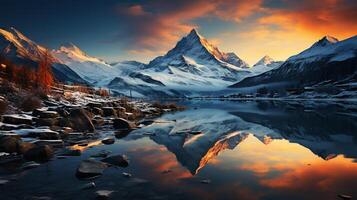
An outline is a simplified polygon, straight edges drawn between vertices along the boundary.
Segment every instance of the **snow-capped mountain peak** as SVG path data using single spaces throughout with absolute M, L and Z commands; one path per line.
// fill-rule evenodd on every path
M 254 66 L 263 65 L 268 65 L 274 62 L 274 60 L 270 57 L 267 55 L 266 55 L 258 61 Z
M 84 52 L 77 46 L 72 43 L 65 43 L 58 49 L 60 50 L 54 50 L 53 53 L 58 55 L 60 54 L 64 54 L 69 57 L 78 61 L 83 62 L 93 62 L 105 64 L 105 62 L 95 57 L 92 57 L 88 55 Z
M 329 45 L 334 44 L 340 41 L 337 38 L 327 35 L 325 36 L 311 46 L 314 47 L 324 47 Z

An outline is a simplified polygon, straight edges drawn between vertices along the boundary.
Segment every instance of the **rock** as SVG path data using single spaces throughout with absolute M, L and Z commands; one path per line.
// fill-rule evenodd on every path
M 18 144 L 21 140 L 18 139 L 14 137 L 8 136 L 1 136 L 0 139 L 0 151 L 3 151 L 8 153 L 12 153 L 17 152 L 18 148 Z
M 106 190 L 98 190 L 100 191 L 96 191 L 96 196 L 97 194 L 96 198 L 100 200 L 105 200 L 109 199 L 112 194 L 114 191 Z
M 51 101 L 47 100 L 46 100 L 42 102 L 44 103 L 44 104 L 48 106 L 58 106 L 60 105 L 56 102 Z
M 104 107 L 102 108 L 103 112 L 103 116 L 107 117 L 112 116 L 117 116 L 117 114 L 113 107 Z
M 98 115 L 103 116 L 104 114 L 103 110 L 99 108 L 95 107 L 93 108 L 91 109 L 93 110 L 91 110 L 94 115 Z
M 105 120 L 101 117 L 99 116 L 95 116 L 92 120 L 93 124 L 97 126 L 101 126 L 105 124 Z
M 32 169 L 37 167 L 41 165 L 40 164 L 36 162 L 32 161 L 28 162 L 27 162 L 22 165 L 21 169 L 24 170 Z
M 71 127 L 76 130 L 79 131 L 88 131 L 93 132 L 95 129 L 93 124 L 87 113 L 84 109 L 75 109 L 70 112 L 70 121 L 72 126 Z
M 6 131 L 17 130 L 15 129 L 20 129 L 20 125 L 8 124 L 0 122 L 0 130 Z
M 47 110 L 49 111 L 53 111 L 57 112 L 59 116 L 63 117 L 67 117 L 69 116 L 69 112 L 63 107 L 57 107 L 53 108 L 53 106 L 51 109 L 51 107 Z
M 345 200 L 352 199 L 352 196 L 343 194 L 339 194 L 338 197 Z
M 129 173 L 123 172 L 122 175 L 127 178 L 129 178 L 133 176 Z
M 69 134 L 73 132 L 73 129 L 69 127 L 62 127 L 56 131 L 59 132 L 61 138 L 66 138 Z
M 4 123 L 15 124 L 26 124 L 31 125 L 32 123 L 33 117 L 29 115 L 23 114 L 15 114 L 11 115 L 4 115 L 2 116 L 3 120 Z
M 0 131 L 0 138 L 3 137 L 8 136 L 9 137 L 13 137 L 17 139 L 21 139 L 21 136 L 17 134 L 10 131 Z
M 60 139 L 60 136 L 58 132 L 53 131 L 49 129 L 43 128 L 45 129 L 36 128 L 38 129 L 23 129 L 15 130 L 14 132 L 22 137 L 34 137 L 46 140 L 56 140 Z
M 86 106 L 90 108 L 102 108 L 102 104 L 100 103 L 90 102 L 92 103 L 88 103 Z
M 115 133 L 115 137 L 119 139 L 126 137 L 131 131 L 132 130 L 123 130 L 119 131 L 116 131 Z
M 211 180 L 207 179 L 201 180 L 201 183 L 204 184 L 210 184 L 211 182 Z
M 48 145 L 55 148 L 60 148 L 64 147 L 64 143 L 63 140 L 59 139 L 60 140 L 38 140 L 34 142 L 36 145 L 41 146 Z
M 114 138 L 106 138 L 102 140 L 102 143 L 107 145 L 114 144 L 115 140 Z
M 139 123 L 144 125 L 147 126 L 152 124 L 156 121 L 154 120 L 143 120 L 139 122 Z
M 33 116 L 34 116 L 42 118 L 55 118 L 59 117 L 59 114 L 55 111 L 50 111 L 43 109 L 36 109 L 32 112 Z
M 20 154 L 24 154 L 28 151 L 36 146 L 35 144 L 28 142 L 19 142 L 17 148 L 17 152 Z
M 54 151 L 53 151 L 52 147 L 48 146 L 49 145 L 46 145 L 42 146 L 37 146 L 33 148 L 32 148 L 25 153 L 24 156 L 25 159 L 33 161 L 41 161 L 39 162 L 47 161 L 53 157 L 53 155 Z
M 81 151 L 78 149 L 64 149 L 62 153 L 59 155 L 64 156 L 81 156 Z
M 59 119 L 57 118 L 38 118 L 33 121 L 35 121 L 37 126 L 58 126 L 59 124 Z
M 104 158 L 111 154 L 113 152 L 105 150 L 101 150 L 101 151 L 95 154 L 91 155 L 91 157 L 100 157 Z
M 117 166 L 122 167 L 126 167 L 130 164 L 129 163 L 126 157 L 121 155 L 113 155 L 115 156 L 110 156 L 101 160 L 103 162 L 108 163 L 108 164 Z
M 96 184 L 93 182 L 89 182 L 91 183 L 88 183 L 82 186 L 81 188 L 82 190 L 91 189 L 96 187 Z
M 8 180 L 0 179 L 0 185 L 4 185 L 8 183 L 10 181 Z
M 117 118 L 119 119 L 114 119 L 113 121 L 113 125 L 115 129 L 132 129 L 136 128 L 136 125 L 132 122 L 129 121 L 122 118 Z
M 91 178 L 96 177 L 102 175 L 103 171 L 109 166 L 106 163 L 98 161 L 91 159 L 87 159 L 89 160 L 82 160 L 77 170 L 76 175 L 79 178 Z
M 125 115 L 126 111 L 127 110 L 123 107 L 118 107 L 114 108 L 116 111 L 118 117 L 126 117 L 126 113 Z

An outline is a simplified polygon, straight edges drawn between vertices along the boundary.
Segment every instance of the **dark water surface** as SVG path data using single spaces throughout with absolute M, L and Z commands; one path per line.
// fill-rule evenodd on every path
M 55 159 L 37 168 L 20 172 L 13 165 L 0 166 L 0 179 L 7 179 L 11 182 L 0 186 L 0 199 L 33 199 L 37 197 L 56 199 L 96 199 L 96 190 L 114 190 L 111 199 L 245 199 L 249 200 L 262 199 L 339 199 L 338 194 L 345 194 L 357 199 L 357 105 L 352 102 L 344 102 L 280 101 L 189 101 L 180 103 L 187 106 L 187 111 L 166 114 L 155 120 L 155 123 L 132 132 L 126 137 L 119 139 L 112 145 L 104 145 L 98 142 L 93 143 L 91 148 L 75 147 L 83 150 L 81 157 L 69 157 L 65 159 Z M 113 152 L 127 155 L 130 161 L 129 168 L 107 168 L 101 177 L 93 180 L 97 187 L 90 189 L 80 189 L 90 181 L 76 179 L 75 173 L 80 161 L 101 150 L 109 150 Z M 132 174 L 131 178 L 124 177 L 121 172 L 127 172 Z M 112 135 L 113 131 L 102 131 L 106 135 Z

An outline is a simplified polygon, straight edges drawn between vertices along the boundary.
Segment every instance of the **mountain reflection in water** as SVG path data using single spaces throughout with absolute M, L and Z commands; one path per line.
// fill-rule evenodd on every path
M 11 199 L 17 199 L 16 194 L 21 193 L 27 197 L 38 196 L 49 196 L 55 199 L 94 199 L 94 190 L 81 190 L 77 188 L 85 183 L 75 178 L 74 173 L 80 161 L 103 150 L 110 151 L 114 154 L 126 154 L 130 161 L 129 168 L 108 168 L 101 177 L 95 180 L 98 190 L 114 190 L 112 199 L 241 199 L 245 200 L 268 199 L 280 200 L 291 199 L 338 199 L 339 193 L 357 197 L 356 187 L 357 183 L 357 114 L 357 105 L 352 102 L 333 102 L 287 101 L 251 101 L 247 102 L 219 101 L 190 101 L 180 103 L 189 107 L 185 111 L 165 114 L 157 119 L 152 124 L 133 131 L 125 137 L 119 139 L 112 145 L 103 145 L 99 142 L 90 142 L 90 148 L 76 145 L 72 148 L 83 150 L 82 156 L 56 160 L 46 163 L 35 169 L 24 172 L 14 182 L 1 186 L 2 195 Z M 132 178 L 123 177 L 122 172 L 132 173 Z M 106 130 L 104 134 L 113 134 Z M 0 167 L 0 176 L 4 175 Z

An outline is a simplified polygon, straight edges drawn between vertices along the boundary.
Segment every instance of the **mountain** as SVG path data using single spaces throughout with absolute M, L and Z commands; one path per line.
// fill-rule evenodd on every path
M 249 69 L 250 73 L 251 71 L 251 75 L 247 76 L 248 77 L 255 76 L 279 67 L 283 62 L 281 61 L 275 61 L 270 57 L 266 55 L 264 57 L 260 59 L 257 63 L 250 68 Z
M 272 58 L 267 55 L 266 55 L 258 61 L 253 67 L 255 66 L 264 65 L 268 65 L 273 63 L 274 61 Z
M 157 57 L 148 64 L 147 69 L 150 69 L 156 72 L 164 72 L 168 76 L 180 76 L 183 78 L 187 77 L 185 80 L 178 79 L 180 82 L 190 85 L 200 85 L 204 86 L 210 85 L 220 85 L 226 81 L 231 82 L 235 80 L 240 80 L 245 75 L 249 73 L 245 68 L 248 68 L 248 64 L 246 63 L 233 53 L 225 53 L 221 51 L 216 47 L 210 43 L 194 29 L 190 33 L 179 41 L 173 49 L 163 56 Z M 164 77 L 160 81 L 165 82 Z M 214 79 L 218 81 L 218 83 L 214 83 Z M 190 74 L 188 76 L 184 73 Z
M 87 83 L 67 66 L 61 63 L 54 57 L 50 54 L 46 48 L 37 44 L 28 38 L 23 34 L 14 28 L 11 28 L 7 30 L 3 29 L 0 29 L 0 52 L 2 56 L 14 63 L 20 65 L 24 65 L 35 68 L 38 66 L 38 62 L 45 56 L 49 57 L 53 63 L 52 68 L 55 78 L 60 81 L 66 82 Z
M 313 86 L 317 84 L 323 84 L 330 83 L 337 84 L 341 82 L 357 82 L 357 36 L 352 37 L 342 41 L 338 41 L 337 39 L 330 36 L 325 36 L 314 44 L 309 48 L 298 54 L 291 57 L 283 63 L 280 67 L 256 76 L 246 78 L 230 87 L 247 87 L 265 85 L 263 86 L 270 87 L 281 88 Z
M 176 47 L 169 51 L 166 55 L 158 57 L 153 60 L 147 65 L 134 61 L 125 61 L 108 64 L 97 58 L 88 55 L 78 47 L 72 44 L 67 44 L 62 46 L 57 50 L 52 51 L 53 56 L 62 63 L 68 66 L 83 79 L 92 84 L 97 86 L 110 88 L 113 92 L 124 95 L 132 95 L 138 97 L 173 97 L 190 95 L 200 91 L 220 90 L 249 74 L 248 65 L 235 54 L 222 52 L 216 47 L 212 45 L 195 30 L 192 30 L 189 34 L 177 43 Z
M 89 56 L 85 53 L 78 47 L 71 43 L 63 45 L 57 50 L 52 50 L 52 55 L 58 59 L 62 63 L 70 67 L 74 71 L 82 78 L 92 84 L 98 86 L 103 86 L 107 84 L 119 74 L 118 70 L 117 70 L 112 66 L 97 58 Z

